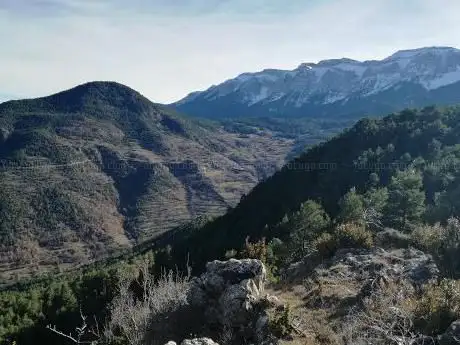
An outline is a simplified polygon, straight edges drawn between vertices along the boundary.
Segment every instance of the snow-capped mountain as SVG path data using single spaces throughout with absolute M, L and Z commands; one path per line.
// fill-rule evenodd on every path
M 301 116 L 323 116 L 328 115 L 347 116 L 357 116 L 389 112 L 406 107 L 416 107 L 435 103 L 440 104 L 460 103 L 460 50 L 448 47 L 430 47 L 400 51 L 380 61 L 358 61 L 346 58 L 321 61 L 317 63 L 303 63 L 294 70 L 267 69 L 256 73 L 244 73 L 219 85 L 211 87 L 205 91 L 192 93 L 173 105 L 181 110 L 197 116 L 212 117 L 229 117 L 262 115 Z

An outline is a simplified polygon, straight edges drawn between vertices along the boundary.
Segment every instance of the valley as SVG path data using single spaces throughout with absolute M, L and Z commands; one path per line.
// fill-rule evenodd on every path
M 87 84 L 41 99 L 8 102 L 0 105 L 0 125 L 2 136 L 0 155 L 1 197 L 0 244 L 0 276 L 4 282 L 51 270 L 62 270 L 103 258 L 136 244 L 155 237 L 200 216 L 216 217 L 238 203 L 242 195 L 282 166 L 293 145 L 293 140 L 277 136 L 270 129 L 248 134 L 230 133 L 217 125 L 203 124 L 189 120 L 162 106 L 152 103 L 133 90 L 119 84 L 99 82 Z
M 303 63 L 293 70 L 266 69 L 261 72 L 245 73 L 168 105 L 153 102 L 130 87 L 111 81 L 92 81 L 45 97 L 0 102 L 0 344 L 183 345 L 368 345 L 451 345 L 459 343 L 460 303 L 460 50 L 448 47 L 429 47 L 398 51 L 382 60 L 361 61 L 345 58 Z

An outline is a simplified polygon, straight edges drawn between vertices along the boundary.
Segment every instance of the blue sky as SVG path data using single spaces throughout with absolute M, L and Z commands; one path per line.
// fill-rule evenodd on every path
M 272 68 L 292 69 L 303 62 L 315 62 L 322 59 L 348 57 L 362 60 L 383 58 L 397 50 L 437 45 L 460 47 L 460 22 L 457 17 L 460 12 L 460 0 L 195 0 L 0 0 L 0 100 L 13 97 L 34 97 L 46 95 L 90 80 L 113 80 L 129 85 L 154 101 L 167 103 L 179 99 L 192 91 L 203 89 L 244 72 Z

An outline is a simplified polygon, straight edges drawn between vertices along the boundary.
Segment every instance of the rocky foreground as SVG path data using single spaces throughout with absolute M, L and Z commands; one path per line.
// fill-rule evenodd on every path
M 440 272 L 432 257 L 419 250 L 411 248 L 387 249 L 378 247 L 367 250 L 361 249 L 341 249 L 330 259 L 317 264 L 309 257 L 291 266 L 285 273 L 283 282 L 275 286 L 267 283 L 267 269 L 261 261 L 253 259 L 208 262 L 205 274 L 193 279 L 188 296 L 189 304 L 202 312 L 201 323 L 206 324 L 208 337 L 185 339 L 179 342 L 170 341 L 165 345 L 207 345 L 230 344 L 302 344 L 309 343 L 352 344 L 456 344 L 460 338 L 460 320 L 454 321 L 448 329 L 435 337 L 412 332 L 410 328 L 410 313 L 404 303 L 411 300 L 429 284 L 435 284 L 440 278 Z M 273 320 L 276 315 L 292 307 L 292 316 L 287 322 L 293 335 L 278 340 L 273 331 Z M 280 301 L 287 300 L 287 304 Z
M 277 298 L 266 293 L 264 288 L 267 281 L 267 274 L 265 266 L 261 261 L 253 259 L 240 260 L 232 259 L 228 261 L 215 261 L 208 263 L 204 274 L 192 280 L 188 298 L 189 304 L 203 316 L 205 320 L 201 320 L 213 334 L 226 342 L 231 341 L 245 340 L 255 344 L 277 344 L 277 339 L 270 333 L 270 326 L 269 309 L 276 306 L 281 307 L 281 303 Z M 180 345 L 217 345 L 214 341 L 209 338 L 184 339 Z M 176 342 L 170 341 L 166 345 L 174 345 Z

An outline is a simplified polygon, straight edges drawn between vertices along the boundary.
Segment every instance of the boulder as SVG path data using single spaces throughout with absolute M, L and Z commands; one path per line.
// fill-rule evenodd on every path
M 237 284 L 243 281 L 250 280 L 252 281 L 259 291 L 262 291 L 266 280 L 266 268 L 260 260 L 250 259 L 236 260 L 238 259 L 231 259 L 227 261 L 220 261 L 216 260 L 208 263 L 206 267 L 206 272 L 205 277 L 219 277 L 218 282 L 224 282 L 226 285 Z
M 191 305 L 205 307 L 210 315 L 207 316 L 214 321 L 226 322 L 232 324 L 239 324 L 247 321 L 245 316 L 252 310 L 252 304 L 262 297 L 266 276 L 266 271 L 262 262 L 258 260 L 248 259 L 241 260 L 231 259 L 228 261 L 214 261 L 207 264 L 206 268 L 206 272 L 199 277 L 192 280 L 192 285 L 188 298 Z
M 431 281 L 435 281 L 439 275 L 439 271 L 432 257 L 418 250 L 412 248 L 387 250 L 380 248 L 374 248 L 370 250 L 358 249 L 351 249 L 339 250 L 327 265 L 329 269 L 323 270 L 331 274 L 337 273 L 337 267 L 340 267 L 341 274 L 348 277 L 356 280 L 371 279 L 378 277 L 385 277 L 392 280 L 397 279 L 404 279 L 416 286 L 420 286 Z
M 191 305 L 202 310 L 206 324 L 210 325 L 212 329 L 231 330 L 232 336 L 236 339 L 251 339 L 258 344 L 263 344 L 268 337 L 268 317 L 265 309 L 278 301 L 264 294 L 264 285 L 266 281 L 266 270 L 261 260 L 249 259 L 239 260 L 231 259 L 227 261 L 214 261 L 207 264 L 205 272 L 199 277 L 192 279 L 191 288 L 188 295 L 188 300 Z

